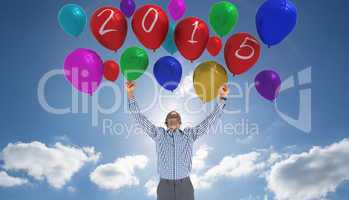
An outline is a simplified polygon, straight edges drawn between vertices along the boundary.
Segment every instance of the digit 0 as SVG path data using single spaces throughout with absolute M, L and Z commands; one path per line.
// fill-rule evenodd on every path
M 154 28 L 155 25 L 158 20 L 159 15 L 158 11 L 154 8 L 152 8 L 148 9 L 148 10 L 143 17 L 142 22 L 142 26 L 143 30 L 147 33 L 151 32 Z M 152 23 L 148 29 L 145 26 L 145 20 L 146 20 L 148 16 L 151 12 L 154 12 L 155 14 L 155 16 Z

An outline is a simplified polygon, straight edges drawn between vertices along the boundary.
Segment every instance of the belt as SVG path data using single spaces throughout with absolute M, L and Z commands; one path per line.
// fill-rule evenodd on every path
M 185 177 L 185 178 L 174 180 L 160 178 L 160 181 L 167 182 L 165 183 L 175 184 L 182 183 L 191 179 L 189 177 Z

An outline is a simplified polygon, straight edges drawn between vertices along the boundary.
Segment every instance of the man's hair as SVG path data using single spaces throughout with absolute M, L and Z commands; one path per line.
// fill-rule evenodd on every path
M 180 124 L 181 124 L 181 118 L 179 114 L 179 113 L 176 112 L 176 111 L 172 111 L 168 113 L 166 117 L 165 124 L 167 125 L 169 119 L 172 118 L 177 118 Z

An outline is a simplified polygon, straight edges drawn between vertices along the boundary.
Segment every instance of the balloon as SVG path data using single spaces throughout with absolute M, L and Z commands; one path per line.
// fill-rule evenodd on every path
M 261 39 L 266 45 L 270 46 L 275 45 L 279 43 L 287 37 L 291 33 L 294 28 L 296 24 L 297 18 L 297 10 L 295 6 L 291 1 L 287 0 L 267 0 L 259 9 L 256 15 L 256 24 L 258 33 Z
M 153 69 L 153 73 L 158 83 L 163 87 L 168 90 L 172 91 L 172 92 L 177 88 L 182 76 L 182 67 L 180 62 L 175 58 L 171 56 L 164 56 L 159 59 L 155 64 Z
M 209 62 L 204 62 L 197 66 L 194 72 L 193 79 L 194 88 L 197 95 L 203 102 L 208 102 L 212 100 L 218 96 L 219 94 L 219 89 L 223 84 L 227 83 L 228 77 L 227 78 L 227 73 L 223 66 L 218 63 L 214 61 L 207 61 Z
M 78 91 L 92 95 L 94 91 L 96 91 L 102 79 L 103 75 L 103 62 L 98 54 L 92 50 L 82 48 L 78 48 L 69 54 L 66 58 L 64 64 L 64 71 L 66 79 L 71 83 L 74 88 L 78 89 Z
M 208 41 L 207 45 L 207 49 L 210 54 L 210 55 L 215 56 L 217 56 L 219 53 L 222 47 L 222 42 L 220 38 L 215 36 L 213 37 L 211 37 Z
M 122 12 L 123 12 L 125 16 L 129 18 L 130 17 L 132 16 L 135 10 L 136 6 L 135 2 L 132 0 L 121 0 L 120 4 L 120 8 Z
M 234 4 L 231 3 L 227 1 L 220 1 L 222 2 L 215 3 L 211 8 L 209 15 L 209 21 L 212 27 L 217 34 L 222 37 L 230 33 L 236 24 L 238 19 L 238 11 Z
M 112 7 L 103 7 L 96 10 L 91 18 L 90 27 L 93 34 L 97 41 L 102 45 L 108 49 L 113 51 L 117 51 L 123 44 L 126 38 L 127 32 L 127 22 L 124 16 L 120 10 L 116 8 Z
M 121 57 L 120 66 L 121 64 L 121 71 L 124 76 L 127 80 L 135 80 L 139 78 L 144 72 L 147 69 L 149 62 L 148 56 L 145 50 L 141 48 L 137 47 L 128 47 L 123 53 Z
M 80 35 L 83 31 L 85 27 L 87 19 L 85 12 L 81 6 L 74 4 L 67 4 L 61 8 L 58 14 L 58 19 L 60 27 L 68 34 L 76 37 Z
M 162 45 L 162 46 L 168 53 L 173 54 L 177 52 L 177 48 L 174 41 L 174 25 L 171 23 L 170 22 L 169 30 L 165 40 L 163 44 Z
M 175 29 L 175 42 L 178 49 L 183 56 L 188 60 L 193 61 L 200 57 L 206 47 L 209 36 L 209 31 L 207 26 L 205 22 L 199 18 L 193 17 L 189 17 L 184 19 L 178 23 Z
M 161 46 L 162 42 L 165 40 L 169 27 L 169 21 L 167 16 L 164 10 L 160 7 L 156 5 L 145 5 L 137 10 L 134 15 L 132 21 L 132 27 L 135 34 L 138 39 L 145 47 L 154 51 Z
M 266 99 L 272 101 L 276 100 L 275 99 L 278 95 L 279 89 L 281 84 L 281 80 L 277 72 L 276 72 L 272 70 L 265 70 L 258 73 L 258 74 L 255 78 L 255 86 L 260 95 Z
M 233 75 L 238 75 L 243 73 L 250 69 L 254 65 L 256 64 L 260 56 L 260 43 L 253 36 L 248 33 L 237 33 L 229 38 L 225 44 L 224 55 L 226 64 Z
M 185 0 L 170 0 L 170 3 L 168 5 L 168 10 L 172 18 L 176 21 L 181 18 L 184 14 L 186 10 L 186 5 L 184 1 Z
M 107 80 L 112 81 L 116 81 L 118 77 L 119 73 L 119 66 L 116 62 L 112 60 L 109 60 L 103 63 L 104 73 L 104 78 Z

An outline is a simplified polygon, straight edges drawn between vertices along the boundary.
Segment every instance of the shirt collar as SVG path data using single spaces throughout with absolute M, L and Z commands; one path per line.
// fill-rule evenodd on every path
M 172 134 L 178 131 L 181 132 L 183 131 L 179 128 L 175 128 L 177 129 L 172 130 L 168 128 L 166 131 L 167 133 Z

